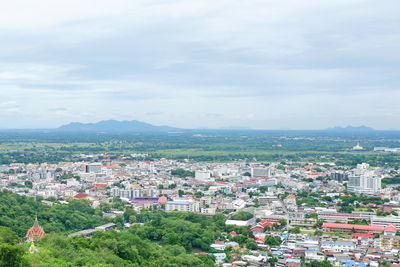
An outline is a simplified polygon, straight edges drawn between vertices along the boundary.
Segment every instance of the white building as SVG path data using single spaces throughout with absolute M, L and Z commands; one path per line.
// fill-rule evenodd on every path
M 368 169 L 369 166 L 366 164 L 360 164 L 357 169 L 354 169 L 349 176 L 349 181 L 347 185 L 347 191 L 358 194 L 374 194 L 380 192 L 381 188 L 382 188 L 381 183 L 381 177 L 377 176 L 373 171 Z
M 378 216 L 375 216 L 371 218 L 371 224 L 375 226 L 381 226 L 385 227 L 391 224 L 396 225 L 399 230 L 400 228 L 400 217 L 391 215 L 390 216 L 386 216 L 382 217 Z
M 272 176 L 273 175 L 273 171 L 271 167 L 263 168 L 257 167 L 259 168 L 251 168 L 251 177 L 254 178 L 268 178 Z
M 168 201 L 166 204 L 165 208 L 166 212 L 178 211 L 187 212 L 198 212 L 200 211 L 200 207 L 199 203 L 192 200 L 178 199 L 173 200 L 175 201 Z
M 210 180 L 211 178 L 211 172 L 209 171 L 200 170 L 196 170 L 195 173 L 195 179 L 200 180 Z
M 358 142 L 353 148 L 353 150 L 363 150 L 363 148 Z

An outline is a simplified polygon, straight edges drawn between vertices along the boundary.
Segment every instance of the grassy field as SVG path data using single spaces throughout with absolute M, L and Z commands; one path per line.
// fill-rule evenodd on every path
M 373 137 L 363 139 L 364 151 L 353 151 L 352 148 L 356 142 L 354 137 L 322 136 L 298 135 L 277 135 L 262 132 L 245 135 L 235 132 L 211 134 L 198 136 L 190 133 L 176 135 L 162 134 L 125 134 L 115 135 L 93 134 L 72 134 L 25 132 L 20 133 L 0 132 L 0 163 L 23 162 L 57 162 L 63 160 L 76 160 L 76 155 L 82 154 L 97 154 L 106 153 L 116 156 L 123 155 L 128 156 L 134 153 L 144 153 L 149 154 L 149 159 L 162 157 L 177 159 L 189 159 L 201 161 L 228 161 L 239 160 L 272 162 L 287 161 L 312 162 L 334 162 L 339 165 L 353 166 L 362 162 L 367 162 L 375 166 L 387 166 L 400 167 L 400 153 L 380 153 L 371 151 L 374 146 L 394 146 L 398 139 L 388 139 Z

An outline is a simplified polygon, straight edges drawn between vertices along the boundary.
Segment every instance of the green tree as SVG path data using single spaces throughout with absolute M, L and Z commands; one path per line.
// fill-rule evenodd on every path
M 19 267 L 28 266 L 26 261 L 24 261 L 23 257 L 25 253 L 21 246 L 6 244 L 1 244 L 0 247 L 0 267 Z

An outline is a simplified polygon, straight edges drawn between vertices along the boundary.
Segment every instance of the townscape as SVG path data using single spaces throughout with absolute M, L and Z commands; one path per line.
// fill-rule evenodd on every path
M 394 168 L 372 167 L 365 163 L 358 164 L 355 168 L 338 167 L 332 162 L 311 163 L 286 161 L 269 163 L 240 161 L 228 162 L 199 162 L 161 158 L 157 160 L 146 160 L 146 154 L 134 154 L 134 160 L 121 157 L 111 157 L 106 154 L 79 155 L 85 160 L 77 162 L 61 162 L 57 164 L 10 164 L 1 166 L 0 187 L 4 190 L 36 199 L 46 206 L 69 205 L 69 201 L 78 200 L 87 201 L 92 208 L 100 209 L 104 222 L 94 227 L 67 233 L 69 238 L 90 238 L 100 231 L 124 231 L 132 227 L 145 227 L 144 221 L 139 219 L 141 213 L 193 213 L 208 217 L 222 216 L 225 232 L 218 232 L 208 244 L 193 246 L 193 254 L 212 256 L 215 264 L 223 266 L 300 266 L 317 262 L 331 266 L 392 266 L 399 264 L 400 234 L 400 172 Z M 46 218 L 39 216 L 27 236 L 31 254 L 37 253 L 45 231 L 40 225 Z M 179 244 L 177 240 L 169 244 Z
M 400 267 L 400 0 L 346 0 L 200 0 L 18 0 L 1 2 L 0 11 L 0 267 Z

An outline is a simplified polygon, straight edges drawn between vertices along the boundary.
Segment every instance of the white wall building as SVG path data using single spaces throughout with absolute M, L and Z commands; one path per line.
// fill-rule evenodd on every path
M 178 211 L 187 212 L 198 212 L 200 211 L 200 207 L 199 203 L 192 200 L 178 199 L 173 200 L 175 201 L 168 201 L 166 204 L 165 208 L 166 212 Z
M 354 169 L 349 176 L 349 181 L 347 185 L 347 191 L 358 194 L 374 194 L 380 192 L 381 188 L 382 188 L 381 183 L 381 177 L 377 176 L 374 171 L 367 169 L 370 167 L 365 164 L 360 164 L 357 169 Z

